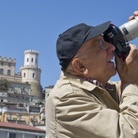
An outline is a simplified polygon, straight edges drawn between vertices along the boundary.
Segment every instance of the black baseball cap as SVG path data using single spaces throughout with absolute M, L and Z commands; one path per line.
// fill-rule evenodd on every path
M 57 38 L 56 48 L 57 56 L 59 60 L 59 63 L 63 69 L 66 69 L 68 66 L 70 62 L 75 55 L 78 51 L 84 42 L 85 42 L 101 34 L 106 31 L 111 23 L 109 20 L 108 22 L 106 22 L 94 27 L 92 26 L 90 26 L 84 23 L 79 24 L 72 27 L 67 30 L 61 34 L 60 33 L 58 40 Z

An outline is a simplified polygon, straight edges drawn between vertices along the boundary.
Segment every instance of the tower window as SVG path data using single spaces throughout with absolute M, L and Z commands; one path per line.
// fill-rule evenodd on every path
M 11 70 L 7 70 L 7 75 L 11 76 L 9 75 L 11 75 Z
M 33 58 L 31 60 L 33 63 Z
M 26 73 L 23 74 L 24 78 L 26 77 Z
M 27 58 L 27 62 L 29 62 L 29 58 Z
M 35 73 L 33 73 L 32 77 L 35 78 Z
M 11 63 L 8 63 L 8 66 L 11 67 Z

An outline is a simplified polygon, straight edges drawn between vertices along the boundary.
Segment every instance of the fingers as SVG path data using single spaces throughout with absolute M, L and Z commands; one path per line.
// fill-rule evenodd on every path
M 136 11 L 132 14 L 134 14 L 134 16 L 138 16 L 138 11 Z
M 132 44 L 129 44 L 130 48 L 130 52 L 129 52 L 128 56 L 134 57 L 137 51 L 137 49 L 136 45 Z
M 136 45 L 132 44 L 129 44 L 130 48 L 130 51 L 127 57 L 126 58 L 125 62 L 123 62 L 122 58 L 119 58 L 116 54 L 115 56 L 115 60 L 117 67 L 118 69 L 118 67 L 121 68 L 121 66 L 125 65 L 123 64 L 128 64 L 134 62 L 138 62 L 138 51 Z
M 138 65 L 138 51 L 135 55 L 134 59 L 134 63 L 137 63 Z
M 138 57 L 137 59 L 138 55 L 138 51 L 136 45 L 132 44 L 129 44 L 130 48 L 130 51 L 126 59 L 126 62 L 129 63 L 137 61 L 138 63 Z
M 136 17 L 133 15 L 131 16 L 130 16 L 128 20 L 132 20 Z
M 135 18 L 135 16 L 138 16 L 138 11 L 135 11 L 132 16 L 129 17 L 129 20 L 131 20 Z

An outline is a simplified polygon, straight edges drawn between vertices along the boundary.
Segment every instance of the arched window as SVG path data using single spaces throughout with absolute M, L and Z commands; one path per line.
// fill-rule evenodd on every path
M 26 77 L 26 73 L 23 74 L 24 78 Z
M 11 76 L 9 75 L 11 75 L 11 70 L 7 70 L 7 75 Z
M 11 67 L 11 63 L 8 63 L 8 66 Z
M 32 77 L 35 78 L 35 73 L 34 74 L 33 72 Z

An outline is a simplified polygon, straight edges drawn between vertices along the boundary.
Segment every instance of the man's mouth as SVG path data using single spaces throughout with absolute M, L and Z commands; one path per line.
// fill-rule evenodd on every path
M 114 61 L 114 57 L 112 57 L 108 60 L 106 61 L 109 63 L 113 63 Z

